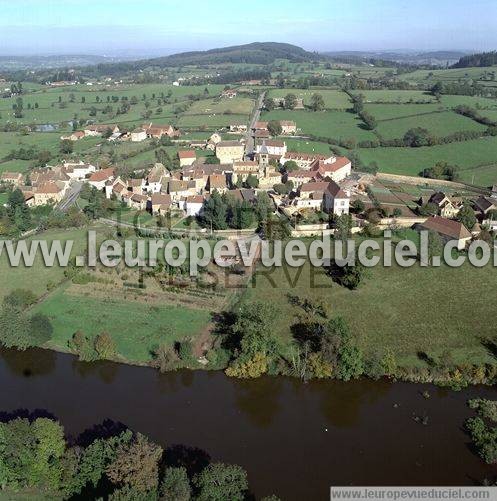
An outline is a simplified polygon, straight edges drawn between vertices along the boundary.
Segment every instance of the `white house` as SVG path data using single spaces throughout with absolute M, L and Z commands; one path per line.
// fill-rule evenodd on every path
M 82 162 L 74 163 L 64 162 L 63 167 L 64 171 L 71 180 L 81 180 L 85 179 L 88 175 L 93 173 L 96 171 L 96 167 L 90 164 L 86 164 Z
M 206 199 L 203 195 L 194 195 L 193 196 L 189 196 L 185 199 L 184 206 L 185 211 L 187 216 L 197 216 L 201 211 L 204 203 Z
M 131 141 L 134 142 L 139 142 L 143 141 L 147 139 L 147 134 L 145 130 L 141 128 L 140 128 L 133 130 L 131 133 Z
M 342 190 L 338 184 L 334 181 L 330 181 L 327 188 L 324 193 L 323 206 L 326 211 L 335 214 L 340 215 L 349 213 L 350 203 L 350 198 L 349 194 Z
M 319 160 L 317 160 L 311 165 L 310 170 L 316 173 L 316 177 L 323 179 L 328 178 L 336 182 L 339 182 L 351 175 L 351 161 L 345 157 L 333 157 L 330 162 Z
M 260 153 L 266 151 L 269 155 L 276 156 L 281 158 L 286 154 L 287 150 L 287 146 L 284 141 L 276 140 L 264 140 L 262 145 L 256 145 L 256 153 Z

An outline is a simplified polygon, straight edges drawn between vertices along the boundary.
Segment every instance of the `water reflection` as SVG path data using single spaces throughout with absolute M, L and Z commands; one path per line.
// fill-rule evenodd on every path
M 0 348 L 0 357 L 5 363 L 5 365 L 13 375 L 24 377 L 33 377 L 47 375 L 55 371 L 57 355 L 54 351 L 47 350 L 29 349 L 25 351 L 11 350 Z
M 264 377 L 257 380 L 240 381 L 232 380 L 235 394 L 235 401 L 237 409 L 243 413 L 253 425 L 259 428 L 267 428 L 272 425 L 276 417 L 281 411 L 280 397 L 283 389 L 283 378 L 269 377 Z

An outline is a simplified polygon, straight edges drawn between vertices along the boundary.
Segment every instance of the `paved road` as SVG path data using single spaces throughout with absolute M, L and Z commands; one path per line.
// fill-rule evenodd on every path
M 260 120 L 260 115 L 263 104 L 263 102 L 266 92 L 262 92 L 257 101 L 255 105 L 253 114 L 245 137 L 246 141 L 246 156 L 248 157 L 254 152 L 255 148 L 255 143 L 253 133 L 253 128 L 255 127 L 255 123 Z
M 73 205 L 74 205 L 79 197 L 83 184 L 82 182 L 75 182 L 70 185 L 67 195 L 61 202 L 58 207 L 61 211 L 65 212 Z

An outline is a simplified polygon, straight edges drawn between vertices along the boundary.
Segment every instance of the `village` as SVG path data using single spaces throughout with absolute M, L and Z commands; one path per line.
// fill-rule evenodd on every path
M 428 183 L 419 178 L 381 174 L 373 175 L 356 171 L 347 157 L 329 154 L 289 151 L 285 138 L 296 136 L 299 131 L 296 122 L 287 120 L 276 123 L 256 120 L 250 125 L 235 123 L 230 125 L 226 134 L 215 132 L 205 141 L 182 139 L 181 131 L 168 124 L 146 123 L 130 132 L 122 132 L 117 125 L 87 125 L 84 129 L 61 137 L 61 141 L 77 141 L 86 137 L 100 137 L 104 140 L 140 142 L 149 139 L 174 141 L 180 145 L 177 155 L 178 170 L 168 170 L 161 162 L 148 169 L 138 170 L 133 177 L 123 177 L 115 166 L 101 168 L 97 165 L 71 160 L 58 165 L 34 169 L 27 174 L 15 172 L 2 172 L 0 184 L 21 190 L 27 206 L 55 205 L 65 210 L 77 201 L 80 189 L 85 183 L 131 210 L 150 214 L 154 217 L 174 213 L 177 220 L 200 218 L 207 202 L 214 192 L 232 197 L 247 208 L 253 206 L 260 192 L 266 192 L 272 203 L 272 211 L 290 225 L 294 236 L 310 236 L 334 231 L 336 217 L 351 213 L 352 231 L 360 231 L 365 225 L 374 224 L 380 227 L 399 227 L 431 230 L 439 234 L 444 241 L 457 240 L 459 249 L 464 249 L 472 239 L 478 237 L 483 228 L 493 231 L 497 229 L 497 188 L 476 190 L 462 184 L 443 181 Z M 222 98 L 233 99 L 237 91 L 223 91 Z M 458 217 L 463 209 L 467 213 L 464 219 Z M 230 140 L 222 139 L 228 134 L 234 137 Z M 271 134 L 275 129 L 279 132 L 276 138 Z

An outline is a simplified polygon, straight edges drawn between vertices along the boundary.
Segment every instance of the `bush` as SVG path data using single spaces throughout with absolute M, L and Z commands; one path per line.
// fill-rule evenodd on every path
M 268 368 L 268 360 L 266 355 L 262 353 L 256 353 L 252 358 L 245 361 L 241 361 L 237 360 L 233 365 L 227 368 L 225 372 L 227 376 L 246 379 L 259 377 L 267 372 Z

